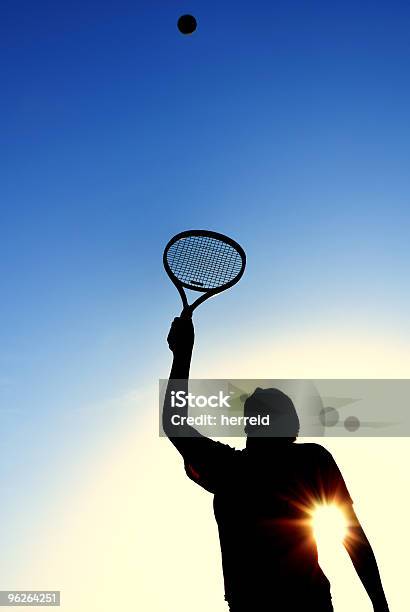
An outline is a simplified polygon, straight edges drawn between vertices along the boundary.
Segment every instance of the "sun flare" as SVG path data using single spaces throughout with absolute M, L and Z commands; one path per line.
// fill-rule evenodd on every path
M 347 534 L 347 523 L 345 515 L 337 505 L 333 504 L 323 504 L 316 507 L 312 514 L 312 520 L 313 534 L 319 548 L 326 549 L 336 546 L 343 542 Z

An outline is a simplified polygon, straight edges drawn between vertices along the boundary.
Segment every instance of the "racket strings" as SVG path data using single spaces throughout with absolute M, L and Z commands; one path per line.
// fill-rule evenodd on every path
M 167 254 L 167 260 L 171 270 L 180 282 L 202 289 L 212 289 L 223 286 L 233 280 L 241 271 L 243 267 L 242 257 L 236 249 L 229 244 L 217 239 L 205 236 L 190 236 L 179 240 L 172 245 Z

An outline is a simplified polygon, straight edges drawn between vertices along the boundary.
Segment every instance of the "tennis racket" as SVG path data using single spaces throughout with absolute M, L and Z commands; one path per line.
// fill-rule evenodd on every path
M 246 254 L 240 245 L 230 238 L 222 234 L 205 230 L 189 230 L 178 234 L 171 239 L 165 248 L 163 256 L 163 264 L 168 275 L 181 296 L 183 307 L 180 317 L 191 317 L 193 310 L 207 299 L 235 285 L 243 275 L 246 264 Z M 186 294 L 185 289 L 203 293 L 189 306 Z

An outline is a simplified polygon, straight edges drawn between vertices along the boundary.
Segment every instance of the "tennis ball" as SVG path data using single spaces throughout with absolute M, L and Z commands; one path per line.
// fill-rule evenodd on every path
M 197 22 L 195 18 L 191 15 L 186 14 L 181 16 L 178 20 L 177 25 L 180 32 L 185 35 L 190 35 L 196 30 L 197 26 Z

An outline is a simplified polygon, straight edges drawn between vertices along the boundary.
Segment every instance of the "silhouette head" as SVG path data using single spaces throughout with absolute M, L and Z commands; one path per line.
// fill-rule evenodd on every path
M 275 438 L 290 441 L 294 441 L 298 435 L 300 426 L 298 417 L 292 400 L 284 393 L 278 389 L 273 388 L 267 389 L 258 388 L 245 400 L 244 411 L 244 417 L 265 417 L 265 421 L 269 420 L 269 423 L 264 425 L 253 425 L 248 422 L 245 427 L 245 432 L 248 438 Z

